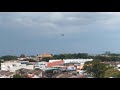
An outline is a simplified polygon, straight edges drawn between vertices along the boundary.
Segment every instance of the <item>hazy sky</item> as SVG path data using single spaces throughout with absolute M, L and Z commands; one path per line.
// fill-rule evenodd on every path
M 95 54 L 104 53 L 105 51 L 109 51 L 117 53 L 120 53 L 120 13 L 118 12 L 0 12 L 0 55 L 4 55 L 8 54 L 13 55 L 19 55 L 22 53 L 29 55 L 34 55 L 46 52 L 54 54 L 65 53 L 86 53 Z M 64 36 L 60 35 L 64 33 Z

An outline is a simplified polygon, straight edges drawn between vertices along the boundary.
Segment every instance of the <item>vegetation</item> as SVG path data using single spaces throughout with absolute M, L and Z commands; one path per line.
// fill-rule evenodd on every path
M 86 59 L 87 58 L 92 58 L 90 57 L 89 57 L 87 53 L 77 53 L 79 54 L 73 53 L 75 54 L 63 54 L 55 55 L 54 54 L 53 59 L 75 59 L 82 58 Z
M 96 78 L 103 78 L 105 73 L 108 69 L 112 69 L 114 68 L 109 66 L 109 65 L 102 63 L 101 63 L 98 61 L 93 60 L 95 61 L 90 61 L 86 62 L 84 66 L 84 70 L 89 74 L 91 74 Z
M 44 61 L 49 62 L 50 58 L 51 59 L 53 58 L 45 57 L 43 58 L 39 61 Z
M 2 56 L 0 59 L 2 59 L 6 61 L 7 60 L 17 60 L 17 56 L 5 55 L 7 56 Z
M 112 69 L 114 68 L 110 69 L 107 69 L 109 70 L 105 71 L 104 77 L 107 78 L 112 77 L 116 78 L 120 78 L 120 71 L 119 71 L 116 69 Z
M 14 78 L 26 78 L 24 76 L 17 74 L 12 77 Z
M 32 59 L 24 59 L 24 61 L 34 62 L 38 62 L 36 60 Z
M 65 54 L 53 55 L 53 57 L 49 58 L 42 58 L 41 62 L 42 61 L 49 61 L 51 59 L 77 59 L 81 58 L 86 59 L 90 59 L 91 58 L 97 61 L 120 61 L 120 54 L 112 53 L 110 51 L 106 51 L 104 54 L 96 55 L 90 55 L 87 53 L 74 53 L 72 54 L 68 53 L 70 54 Z M 6 56 L 2 56 L 0 59 L 7 60 L 16 60 L 17 58 L 17 56 L 7 55 Z M 23 58 L 26 57 L 24 54 L 21 54 L 19 57 Z M 36 57 L 34 56 L 32 55 L 32 57 Z
M 77 53 L 71 54 L 65 54 L 53 55 L 53 58 L 51 59 L 77 59 L 81 58 L 86 59 L 90 59 L 91 58 L 97 61 L 120 61 L 120 54 L 111 53 L 108 51 L 107 50 L 104 54 L 96 55 L 97 56 L 86 54 L 88 53 L 81 53 L 75 54 Z

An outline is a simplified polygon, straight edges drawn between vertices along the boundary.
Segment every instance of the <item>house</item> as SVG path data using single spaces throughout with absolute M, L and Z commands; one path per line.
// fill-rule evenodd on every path
M 46 65 L 46 67 L 53 67 L 57 65 L 63 65 L 64 63 L 64 61 L 62 60 L 58 60 L 60 61 L 48 62 Z
M 66 66 L 62 66 L 58 65 L 57 66 L 53 66 L 53 68 L 57 68 L 61 71 L 66 71 L 67 67 Z
M 63 59 L 64 63 L 83 63 L 83 64 L 87 61 L 92 61 L 94 59 Z M 49 60 L 49 62 L 62 61 L 60 60 Z
M 37 68 L 41 69 L 45 69 L 47 64 L 47 62 L 38 62 L 34 65 L 34 68 L 38 69 Z
M 38 58 L 40 60 L 43 58 L 52 58 L 53 57 L 52 54 L 44 53 L 45 54 L 40 54 L 35 57 Z
M 19 69 L 24 68 L 33 70 L 34 69 L 34 65 L 21 64 L 20 62 L 14 61 L 9 61 L 7 62 L 1 63 L 1 70 L 7 71 L 14 72 Z
M 27 69 L 22 68 L 22 69 L 17 70 L 16 73 L 17 74 L 24 76 L 27 78 L 40 78 L 45 77 L 44 73 L 41 69 L 37 69 L 33 70 Z
M 105 61 L 100 63 L 108 64 L 109 66 L 113 66 L 114 68 L 119 70 L 120 72 L 120 61 Z
M 64 63 L 84 63 L 88 61 L 92 61 L 94 59 L 64 59 Z
M 1 70 L 0 73 L 0 78 L 13 78 L 14 73 L 13 72 L 5 71 Z
M 82 70 L 84 66 L 84 64 L 82 62 L 81 64 L 76 66 L 77 71 L 78 70 Z

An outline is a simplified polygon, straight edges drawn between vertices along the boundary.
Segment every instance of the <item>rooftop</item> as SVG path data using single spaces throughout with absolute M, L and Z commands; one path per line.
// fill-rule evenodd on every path
M 46 67 L 52 67 L 58 65 L 64 64 L 64 61 L 62 60 L 58 61 L 52 62 L 48 62 Z
M 14 74 L 13 72 L 5 71 L 1 70 L 0 73 L 0 75 L 3 75 L 8 76 Z
M 36 56 L 39 58 L 40 58 L 43 57 L 41 58 L 46 57 L 52 57 L 52 55 L 47 53 L 42 54 Z

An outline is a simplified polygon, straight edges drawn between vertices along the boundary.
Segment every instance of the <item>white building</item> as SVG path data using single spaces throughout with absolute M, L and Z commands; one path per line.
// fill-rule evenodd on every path
M 64 59 L 64 63 L 84 63 L 88 61 L 92 61 L 94 59 Z
M 56 60 L 58 59 L 54 60 L 49 60 L 49 62 L 52 62 L 61 61 L 61 59 Z
M 64 63 L 83 63 L 83 64 L 87 61 L 92 61 L 94 59 L 63 59 Z M 62 61 L 60 60 L 49 60 L 49 62 Z
M 1 70 L 7 71 L 14 72 L 17 70 L 22 68 L 29 69 L 33 70 L 34 69 L 34 65 L 30 65 L 22 64 L 18 62 L 14 62 L 11 61 L 7 62 L 1 63 Z
M 118 63 L 117 68 L 120 72 L 120 64 L 119 65 Z
M 44 69 L 46 68 L 47 62 L 40 62 L 36 63 L 36 65 L 34 65 L 35 68 Z

